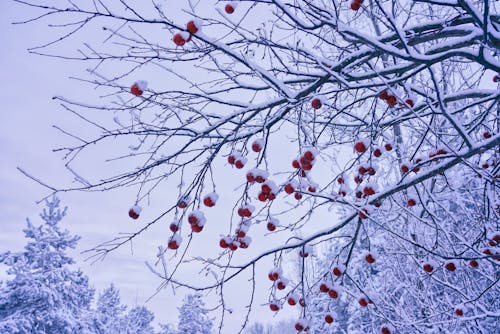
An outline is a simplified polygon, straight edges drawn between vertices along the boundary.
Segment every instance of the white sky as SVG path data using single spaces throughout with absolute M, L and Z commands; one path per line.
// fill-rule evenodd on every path
M 0 129 L 0 210 L 2 214 L 2 232 L 0 236 L 0 251 L 20 250 L 25 243 L 23 232 L 26 217 L 39 224 L 38 213 L 44 206 L 34 204 L 47 194 L 47 190 L 16 171 L 18 166 L 32 173 L 46 182 L 58 186 L 68 185 L 72 181 L 64 169 L 60 156 L 51 150 L 69 141 L 51 125 L 60 125 L 64 128 L 78 127 L 81 123 L 50 98 L 55 95 L 78 97 L 79 83 L 67 77 L 80 74 L 86 68 L 80 64 L 27 54 L 26 49 L 48 39 L 49 29 L 40 24 L 12 25 L 12 22 L 30 17 L 30 10 L 8 1 L 1 1 L 0 6 L 0 39 L 1 43 L 0 62 L 0 98 L 2 102 Z M 110 193 L 68 193 L 59 195 L 63 204 L 69 207 L 68 215 L 61 226 L 82 237 L 74 256 L 78 264 L 90 278 L 90 282 L 99 292 L 113 282 L 121 291 L 122 301 L 130 305 L 143 303 L 153 293 L 160 282 L 144 265 L 144 260 L 153 261 L 159 244 L 168 238 L 168 222 L 149 231 L 134 243 L 133 254 L 130 247 L 123 248 L 108 256 L 104 261 L 92 265 L 84 260 L 80 252 L 101 242 L 109 240 L 120 232 L 133 231 L 140 222 L 132 222 L 126 214 L 135 197 L 135 193 L 125 191 Z M 177 323 L 177 308 L 185 290 L 174 296 L 171 289 L 167 289 L 145 305 L 155 312 L 157 322 Z M 234 333 L 243 319 L 244 305 L 237 306 L 238 300 L 248 300 L 250 292 L 244 277 L 242 285 L 228 286 L 228 293 L 235 302 L 233 314 L 226 318 L 225 333 Z M 262 293 L 257 296 L 251 320 L 265 321 L 273 319 L 267 305 L 259 306 L 267 301 L 266 293 L 271 284 L 264 279 L 259 283 Z M 199 237 L 199 247 L 202 251 L 209 243 L 212 248 L 220 230 L 212 229 L 210 243 Z M 208 225 L 227 218 L 214 210 Z M 144 219 L 152 218 L 161 211 L 144 208 Z M 258 267 L 258 275 L 265 277 L 270 265 Z M 219 191 L 226 189 L 231 192 L 235 187 L 223 184 Z M 0 270 L 0 279 L 6 279 L 5 273 Z M 289 313 L 282 312 L 280 318 L 288 317 Z M 261 249 L 268 249 L 269 245 L 262 243 Z M 213 300 L 208 302 L 208 306 L 213 306 Z M 80 96 L 83 101 L 88 97 Z M 263 235 L 263 226 L 259 226 Z M 159 204 L 157 200 L 152 206 Z

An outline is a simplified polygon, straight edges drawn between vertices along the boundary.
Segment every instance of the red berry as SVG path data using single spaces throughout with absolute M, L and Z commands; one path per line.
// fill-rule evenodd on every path
M 177 224 L 175 223 L 171 223 L 169 227 L 170 230 L 175 233 L 176 232 L 177 232 L 179 228 Z
M 262 202 L 265 202 L 269 197 L 267 193 L 261 192 L 258 195 L 258 200 Z
M 403 173 L 408 173 L 409 171 L 409 167 L 407 165 L 403 164 L 400 168 Z
M 290 194 L 294 192 L 295 190 L 293 186 L 289 183 L 285 185 L 284 190 L 287 194 Z
M 324 319 L 326 323 L 330 324 L 334 321 L 333 317 L 329 314 L 327 314 Z
M 460 308 L 456 308 L 454 313 L 455 313 L 456 316 L 463 316 L 463 310 Z
M 242 169 L 244 167 L 244 163 L 240 160 L 236 160 L 234 164 L 237 169 Z
M 416 203 L 415 199 L 411 198 L 407 201 L 408 206 L 412 207 L 416 205 Z
M 131 208 L 128 213 L 129 217 L 133 219 L 138 219 L 139 217 L 139 213 L 138 213 L 132 208 Z
M 180 200 L 182 201 L 179 201 L 177 205 L 179 209 L 180 208 L 183 209 L 187 207 L 187 202 L 184 200 Z
M 366 145 L 362 142 L 356 142 L 354 146 L 354 148 L 356 152 L 361 153 L 365 152 L 367 148 L 366 149 Z
M 268 231 L 272 231 L 271 232 L 276 230 L 276 225 L 270 222 L 269 223 L 268 221 L 267 226 Z
M 181 33 L 178 33 L 174 35 L 173 39 L 174 43 L 178 46 L 183 46 L 186 42 L 186 40 Z
M 379 201 L 376 202 L 372 205 L 375 205 L 373 206 L 377 208 L 381 207 L 382 203 Z
M 269 200 L 271 201 L 275 199 L 276 197 L 276 195 L 275 194 L 271 192 L 272 193 L 267 194 Z
M 414 104 L 414 101 L 413 100 L 408 98 L 408 99 L 405 100 L 405 103 L 411 107 L 413 108 Z
M 374 256 L 370 253 L 366 255 L 365 258 L 366 262 L 370 264 L 372 264 L 376 261 L 375 260 Z
M 228 163 L 232 165 L 234 165 L 236 159 L 234 155 L 229 155 L 227 159 Z
M 381 92 L 378 97 L 383 100 L 386 100 L 389 96 L 387 90 L 385 90 Z
M 392 96 L 389 96 L 386 100 L 387 104 L 391 107 L 396 105 L 397 101 L 396 97 L 391 95 Z
M 492 78 L 493 82 L 499 82 L 500 80 L 500 76 L 498 75 L 496 75 Z
M 366 219 L 368 218 L 367 213 L 368 215 L 368 210 L 366 208 L 362 208 L 358 213 L 358 217 L 361 219 Z
M 368 301 L 364 298 L 360 298 L 358 301 L 359 305 L 363 307 L 367 307 L 368 305 Z
M 338 177 L 337 180 L 337 181 L 339 184 L 343 184 L 344 183 L 344 179 L 342 177 Z
M 305 307 L 306 306 L 305 301 L 303 298 L 300 298 L 299 302 L 300 306 Z
M 434 269 L 434 268 L 431 264 L 427 263 L 423 265 L 423 270 L 428 273 L 432 273 Z
M 297 200 L 303 199 L 302 198 L 302 194 L 297 192 L 294 194 L 294 198 Z
M 259 152 L 263 149 L 262 148 L 259 142 L 257 142 L 257 141 L 252 144 L 252 149 L 253 151 L 258 153 Z
M 322 283 L 320 286 L 320 288 L 319 288 L 321 292 L 325 293 L 329 291 L 328 285 L 326 283 Z
M 361 4 L 359 2 L 353 1 L 350 6 L 352 10 L 356 11 L 360 9 Z
M 309 192 L 314 193 L 316 192 L 316 188 L 312 186 L 309 186 L 308 189 Z
M 298 160 L 294 159 L 292 162 L 292 167 L 296 168 L 296 169 L 300 168 L 300 164 Z
M 238 249 L 238 245 L 235 243 L 230 243 L 228 246 L 231 251 L 236 251 Z
M 391 331 L 388 327 L 384 326 L 382 327 L 381 328 L 381 334 L 391 334 Z
M 293 297 L 289 297 L 287 301 L 289 305 L 293 306 L 296 305 L 296 301 Z
M 354 182 L 358 184 L 362 183 L 363 179 L 363 178 L 359 176 L 355 176 L 354 178 Z
M 178 245 L 176 240 L 171 240 L 168 244 L 168 248 L 174 250 L 178 249 L 179 245 Z
M 363 193 L 363 192 L 358 190 L 358 192 L 357 190 L 355 194 L 356 198 L 360 199 L 361 197 L 362 199 Z
M 332 272 L 333 272 L 334 275 L 338 277 L 340 277 L 342 274 L 342 270 L 338 267 L 334 267 Z
M 193 20 L 192 20 L 188 22 L 186 26 L 187 30 L 192 34 L 198 33 L 199 29 L 196 24 Z
M 303 325 L 300 323 L 296 323 L 295 325 L 295 329 L 298 331 L 303 331 L 304 329 Z
M 387 151 L 391 151 L 393 148 L 391 144 L 390 143 L 386 143 L 384 146 L 385 150 Z
M 454 262 L 447 262 L 445 265 L 445 269 L 452 272 L 456 270 L 456 266 L 455 266 Z
M 487 131 L 483 133 L 483 138 L 487 139 L 491 138 L 491 133 Z
M 226 248 L 230 247 L 229 246 L 225 238 L 221 238 L 219 242 L 220 247 L 225 249 Z
M 140 89 L 139 88 L 137 84 L 135 83 L 132 85 L 130 90 L 133 95 L 137 96 L 141 96 L 143 93 L 144 92 Z
M 373 155 L 376 157 L 380 157 L 382 155 L 382 151 L 378 148 L 377 148 L 373 151 Z
M 286 288 L 286 284 L 282 281 L 279 281 L 277 284 L 277 288 L 278 290 L 282 290 Z
M 215 206 L 215 203 L 213 202 L 211 197 L 205 197 L 203 200 L 204 205 L 208 207 L 212 207 Z
M 471 260 L 469 263 L 469 265 L 473 268 L 477 268 L 478 266 L 478 262 L 475 260 Z
M 322 103 L 320 99 L 319 98 L 315 98 L 311 101 L 311 105 L 313 109 L 318 109 L 322 107 Z
M 230 4 L 226 4 L 225 8 L 225 12 L 228 14 L 230 14 L 234 13 L 235 8 Z
M 334 289 L 330 289 L 328 292 L 329 297 L 335 299 L 339 298 L 338 297 L 338 292 Z
M 358 169 L 358 173 L 362 175 L 367 173 L 367 170 L 364 166 L 360 166 Z
M 191 228 L 193 232 L 198 233 L 202 231 L 203 230 L 203 226 L 200 226 L 196 224 L 192 224 L 194 225 L 191 225 Z

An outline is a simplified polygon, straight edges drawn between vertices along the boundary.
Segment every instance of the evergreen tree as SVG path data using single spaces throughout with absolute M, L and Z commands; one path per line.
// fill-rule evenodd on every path
M 95 321 L 95 326 L 98 333 L 117 333 L 123 330 L 124 325 L 122 318 L 126 310 L 126 306 L 121 304 L 119 290 L 112 284 L 100 294 L 97 301 L 96 310 L 94 317 Z
M 126 331 L 123 333 L 134 334 L 138 333 L 143 334 L 154 334 L 154 330 L 151 324 L 154 318 L 153 313 L 143 306 L 136 306 L 131 309 L 125 317 L 124 320 Z
M 210 334 L 213 325 L 212 320 L 208 316 L 208 311 L 206 310 L 200 294 L 190 294 L 185 297 L 182 305 L 179 309 L 179 316 L 178 333 L 185 333 Z
M 94 292 L 88 285 L 88 278 L 79 270 L 74 270 L 69 267 L 75 262 L 66 253 L 67 249 L 75 248 L 79 237 L 70 235 L 69 231 L 60 229 L 59 223 L 67 212 L 59 208 L 59 200 L 55 197 L 46 202 L 47 206 L 40 215 L 44 223 L 37 227 L 28 220 L 27 227 L 24 231 L 26 237 L 29 241 L 21 252 L 8 252 L 0 254 L 0 263 L 8 266 L 7 273 L 13 277 L 0 286 L 0 333 L 54 333 L 63 334 L 92 332 L 87 321 Z

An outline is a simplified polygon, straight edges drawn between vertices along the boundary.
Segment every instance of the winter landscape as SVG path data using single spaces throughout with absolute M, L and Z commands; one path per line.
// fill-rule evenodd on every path
M 77 0 L 7 0 L 0 2 L 1 74 L 0 171 L 2 226 L 0 237 L 0 334 L 133 333 L 158 334 L 230 334 L 499 333 L 500 320 L 500 1 L 491 0 Z

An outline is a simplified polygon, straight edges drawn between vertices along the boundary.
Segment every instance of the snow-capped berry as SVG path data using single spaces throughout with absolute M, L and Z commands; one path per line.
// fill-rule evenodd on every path
M 388 151 L 392 151 L 393 147 L 391 143 L 386 143 L 384 146 L 385 150 Z
M 298 192 L 295 192 L 294 197 L 297 201 L 298 200 L 302 199 L 302 194 Z
M 457 265 L 456 265 L 455 261 L 451 260 L 449 261 L 447 261 L 444 266 L 445 269 L 451 272 L 455 271 L 457 269 Z
M 269 304 L 269 306 L 271 310 L 271 311 L 275 312 L 280 310 L 280 307 L 278 302 L 273 302 Z
M 236 161 L 236 159 L 235 155 L 232 154 L 228 156 L 227 160 L 229 164 L 234 165 L 235 161 Z
M 311 105 L 313 109 L 319 109 L 321 108 L 323 104 L 320 98 L 315 98 L 311 100 Z
M 183 209 L 187 207 L 188 205 L 189 199 L 188 197 L 184 197 L 179 200 L 177 205 L 179 209 L 180 208 Z
M 140 214 L 142 210 L 141 206 L 137 205 L 135 205 L 129 209 L 128 214 L 130 218 L 134 219 L 138 219 Z
M 137 96 L 141 96 L 143 93 L 147 88 L 147 81 L 142 80 L 138 80 L 140 81 L 137 81 L 131 86 L 130 91 L 133 95 Z
M 220 247 L 224 249 L 229 247 L 230 242 L 231 244 L 231 239 L 228 237 L 222 237 L 219 242 Z
M 365 207 L 363 209 L 362 207 L 358 213 L 358 217 L 361 219 L 367 219 L 369 214 L 369 209 Z
M 309 325 L 309 321 L 307 319 L 301 318 L 303 319 L 299 319 L 295 324 L 295 329 L 298 331 L 302 331 L 306 332 L 310 329 Z
M 168 248 L 174 250 L 178 249 L 181 243 L 182 239 L 180 235 L 178 234 L 173 234 L 175 235 L 171 236 L 168 242 Z
M 215 192 L 213 192 L 206 195 L 205 196 L 203 200 L 204 205 L 208 207 L 214 207 L 219 197 Z
M 276 218 L 270 217 L 268 220 L 267 226 L 266 226 L 269 231 L 275 231 L 277 226 L 278 226 L 279 222 Z
M 304 245 L 299 251 L 299 256 L 304 258 L 309 256 L 312 251 L 312 247 L 309 245 Z
M 202 23 L 200 20 L 196 19 L 192 20 L 191 20 L 186 24 L 186 28 L 189 33 L 194 34 L 201 30 L 202 24 Z
M 268 278 L 272 281 L 277 281 L 280 277 L 282 275 L 282 271 L 281 268 L 273 268 L 268 274 Z
M 191 225 L 200 224 L 204 224 L 206 220 L 204 215 L 203 212 L 199 211 L 200 210 L 195 210 L 188 215 L 188 221 Z
M 173 37 L 173 42 L 178 46 L 182 46 L 189 40 L 190 36 L 188 32 L 178 32 L 180 33 L 176 33 Z
M 278 281 L 277 280 L 276 286 L 278 290 L 284 290 L 286 287 L 288 283 L 288 280 L 284 278 L 283 278 Z
M 413 108 L 414 107 L 414 103 L 413 99 L 409 98 L 408 97 L 405 101 L 405 103 L 409 106 Z
M 254 152 L 260 152 L 264 146 L 265 143 L 263 139 L 256 139 L 252 144 L 252 146 L 251 147 Z
M 354 150 L 358 153 L 364 153 L 367 149 L 368 145 L 368 141 L 366 140 L 358 140 L 354 145 Z
M 287 299 L 288 304 L 292 306 L 296 305 L 299 299 L 299 298 L 297 294 L 290 294 L 288 298 Z
M 169 229 L 173 232 L 175 233 L 176 232 L 179 230 L 180 221 L 175 221 L 173 222 L 169 225 Z
M 283 189 L 284 189 L 284 190 L 287 194 L 291 194 L 295 192 L 295 189 L 291 182 L 290 182 L 286 184 Z
M 247 162 L 247 158 L 240 156 L 241 157 L 237 157 L 234 163 L 234 166 L 238 169 L 242 169 L 245 165 Z
M 233 240 L 228 246 L 228 248 L 232 251 L 236 251 L 240 245 L 240 242 L 236 240 Z

